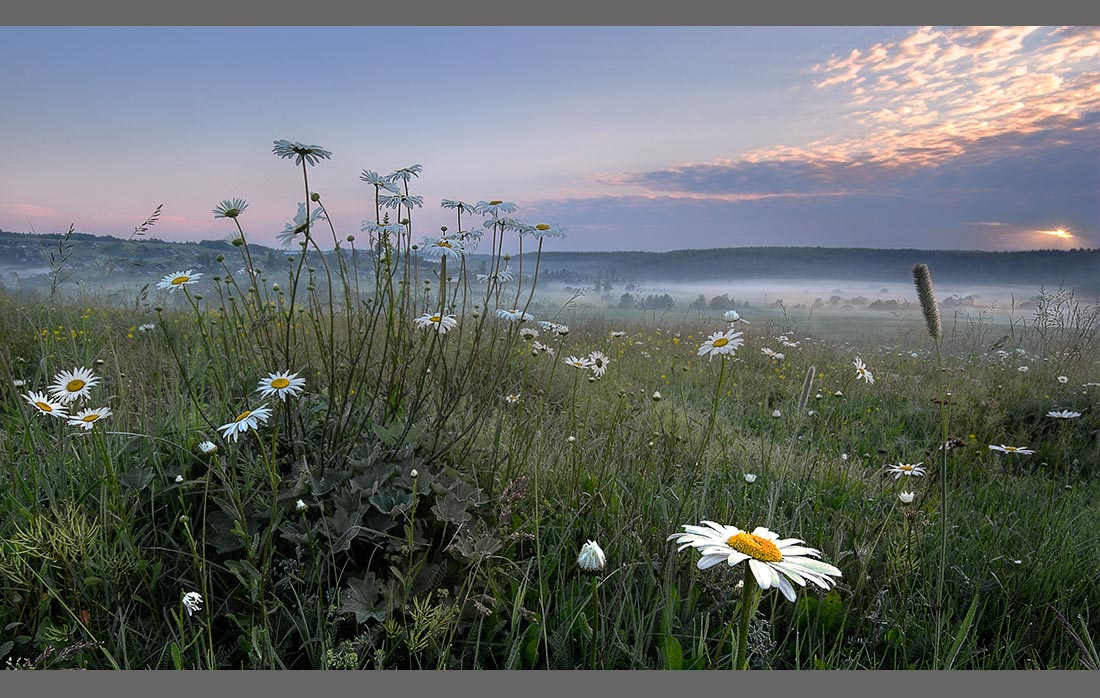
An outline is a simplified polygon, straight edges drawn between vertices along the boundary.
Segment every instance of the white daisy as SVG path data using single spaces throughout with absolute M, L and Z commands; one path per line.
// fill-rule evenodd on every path
M 26 400 L 43 414 L 63 418 L 67 418 L 66 408 L 63 402 L 49 398 L 44 392 L 31 391 L 23 396 Z
M 591 362 L 590 368 L 596 377 L 602 377 L 605 373 L 610 360 L 603 352 L 598 351 L 594 351 L 590 353 L 588 357 Z
M 79 398 L 90 398 L 90 388 L 99 384 L 100 380 L 89 369 L 82 367 L 70 371 L 63 371 L 55 375 L 54 382 L 48 388 L 51 395 L 55 398 L 67 404 L 72 402 Z
M 730 310 L 725 312 L 723 316 L 725 320 L 731 323 L 731 325 L 739 321 L 746 324 L 750 324 L 748 321 L 744 320 L 738 312 L 734 310 Z
M 170 291 L 174 291 L 183 286 L 195 284 L 204 274 L 189 269 L 185 271 L 179 271 L 165 275 L 157 285 L 157 289 L 166 289 Z
M 556 350 L 552 347 L 537 341 L 534 341 L 531 346 L 531 352 L 533 356 L 537 356 L 540 353 L 545 353 L 552 357 L 556 354 Z
M 710 335 L 706 341 L 702 344 L 698 351 L 698 355 L 701 356 L 709 354 L 712 359 L 714 355 L 732 354 L 743 345 L 742 332 L 730 329 L 724 332 L 716 332 Z
M 856 376 L 857 379 L 862 379 L 869 384 L 874 384 L 874 379 L 873 374 L 867 369 L 861 357 L 857 356 L 853 363 L 857 371 Z
M 520 329 L 519 336 L 523 340 L 527 341 L 536 339 L 539 335 L 539 331 L 533 328 L 529 328 L 525 327 Z
M 483 200 L 478 202 L 474 209 L 476 213 L 483 215 L 491 215 L 494 219 L 498 218 L 500 213 L 513 213 L 516 209 L 516 204 L 499 200 L 485 201 Z
M 1067 376 L 1058 376 L 1057 379 L 1058 382 L 1063 384 L 1068 383 L 1069 380 Z
M 518 404 L 522 396 L 518 393 L 515 394 L 507 394 L 504 398 L 508 405 L 513 405 Z
M 596 541 L 589 540 L 582 546 L 577 559 L 577 564 L 580 569 L 587 573 L 596 573 L 602 571 L 606 565 L 606 557 L 604 552 Z
M 444 335 L 451 329 L 457 326 L 457 320 L 455 316 L 451 315 L 429 314 L 425 314 L 413 320 L 419 329 L 425 329 L 434 328 L 440 335 Z
M 218 447 L 211 441 L 207 440 L 199 443 L 198 447 L 200 451 L 203 455 L 210 455 L 216 452 Z
M 475 212 L 476 206 L 459 200 L 442 199 L 441 206 L 446 209 L 454 209 L 461 213 L 465 213 L 470 214 Z
M 897 495 L 902 504 L 911 504 L 914 500 L 915 496 L 915 492 L 902 491 Z
M 409 210 L 414 207 L 423 207 L 423 196 L 412 196 L 404 194 L 396 194 L 388 196 L 384 196 L 379 199 L 380 204 L 386 208 L 396 209 L 403 207 Z
M 588 369 L 592 367 L 592 360 L 586 357 L 580 357 L 570 356 L 563 360 L 564 363 L 579 369 Z
M 275 140 L 272 153 L 284 159 L 295 158 L 295 165 L 301 165 L 304 160 L 308 165 L 313 166 L 322 159 L 330 159 L 333 154 L 317 145 L 305 145 L 301 143 L 284 140 Z
M 1024 373 L 1022 372 L 1027 372 L 1029 371 L 1029 367 L 1025 365 L 1021 365 L 1023 366 L 1018 367 L 1018 371 Z
M 437 238 L 424 238 L 420 247 L 422 253 L 427 257 L 443 259 L 442 258 L 456 259 L 465 253 L 465 246 L 459 241 L 445 236 Z
M 360 179 L 365 182 L 372 184 L 376 187 L 376 190 L 385 189 L 394 194 L 401 194 L 400 189 L 393 184 L 389 182 L 387 178 L 380 175 L 376 172 L 370 170 L 364 169 L 360 175 Z
M 247 202 L 240 198 L 234 198 L 221 201 L 213 210 L 214 218 L 236 218 L 248 208 Z
M 499 282 L 505 282 L 512 281 L 514 277 L 513 272 L 508 265 L 505 269 L 494 273 L 478 274 L 476 276 L 478 282 L 483 283 L 487 281 L 492 280 Z
M 761 349 L 762 353 L 776 360 L 781 360 L 785 358 L 785 354 L 778 352 L 766 347 Z
M 418 177 L 423 170 L 422 166 L 418 164 L 414 164 L 397 170 L 386 177 L 388 181 L 395 183 L 398 181 L 403 181 L 407 183 L 412 177 Z
M 69 416 L 68 420 L 68 424 L 72 426 L 78 426 L 86 431 L 90 431 L 99 420 L 111 416 L 112 413 L 109 407 L 102 407 L 93 409 L 85 409 Z
M 667 538 L 680 544 L 679 551 L 692 547 L 698 549 L 702 555 L 697 564 L 698 569 L 706 569 L 725 561 L 730 567 L 747 560 L 749 568 L 761 589 L 776 588 L 791 602 L 795 602 L 795 591 L 791 581 L 803 586 L 809 581 L 823 589 L 830 589 L 836 582 L 830 577 L 839 577 L 843 574 L 835 567 L 816 559 L 821 554 L 818 550 L 800 545 L 805 542 L 795 538 L 779 539 L 777 534 L 764 527 L 758 527 L 750 533 L 734 527 L 704 520 L 701 526 L 682 525 L 686 532 L 672 535 Z
M 260 380 L 256 392 L 262 391 L 262 397 L 276 396 L 285 401 L 287 396 L 295 397 L 302 390 L 306 382 L 304 378 L 299 378 L 297 373 L 281 372 L 277 373 L 271 373 L 265 378 Z
M 989 445 L 989 449 L 1005 453 L 1017 453 L 1027 455 L 1036 453 L 1035 451 L 1024 447 L 1009 446 L 1001 444 L 1003 445 Z
M 192 591 L 183 595 L 181 602 L 189 617 L 195 613 L 201 611 L 203 600 L 200 593 Z
M 232 421 L 217 428 L 222 432 L 223 438 L 232 441 L 236 441 L 239 434 L 247 431 L 250 429 L 256 430 L 260 424 L 266 423 L 267 419 L 271 417 L 271 410 L 265 404 L 252 410 L 246 410 L 239 415 Z
M 500 318 L 512 322 L 524 322 L 534 320 L 535 317 L 518 309 L 507 310 L 502 308 L 496 310 L 496 315 Z
M 625 331 L 611 331 L 610 336 L 614 338 L 620 338 L 625 336 L 626 335 Z
M 305 203 L 298 203 L 298 211 L 292 222 L 287 224 L 282 232 L 276 234 L 276 238 L 279 240 L 283 247 L 289 247 L 291 242 L 298 234 L 303 233 L 312 228 L 319 221 L 326 219 L 320 208 L 314 208 L 310 210 L 307 217 L 307 207 Z
M 546 237 L 565 237 L 564 231 L 560 226 L 541 223 L 533 226 L 529 226 L 524 232 L 538 239 Z
M 895 474 L 895 479 L 899 479 L 903 475 L 913 477 L 917 477 L 925 475 L 926 470 L 923 466 L 923 462 L 919 462 L 914 464 L 899 463 L 895 465 L 891 465 L 887 467 L 886 472 Z
M 757 478 L 757 475 L 753 473 L 745 473 L 743 477 L 746 483 L 751 484 L 755 482 Z
M 301 512 L 308 510 L 308 506 L 303 499 L 297 499 L 295 507 L 296 511 Z
M 1059 419 L 1070 419 L 1080 417 L 1082 413 L 1068 410 L 1063 410 L 1061 411 L 1049 411 L 1046 416 Z

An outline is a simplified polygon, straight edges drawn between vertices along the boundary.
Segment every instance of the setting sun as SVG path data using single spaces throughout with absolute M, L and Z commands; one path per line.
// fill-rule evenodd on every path
M 1074 237 L 1070 232 L 1063 228 L 1059 227 L 1051 230 L 1046 230 L 1038 231 L 1039 233 L 1065 239 L 1073 238 Z

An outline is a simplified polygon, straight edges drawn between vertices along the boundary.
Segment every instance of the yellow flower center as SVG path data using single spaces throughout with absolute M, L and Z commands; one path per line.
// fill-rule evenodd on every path
M 727 345 L 729 341 L 726 337 L 720 337 L 722 338 L 715 339 L 712 344 L 713 347 L 721 347 Z
M 914 469 L 914 465 L 903 464 L 899 466 L 899 469 L 903 471 L 910 471 Z
M 173 285 L 180 285 L 186 283 L 190 281 L 190 277 L 186 275 L 182 275 L 174 278 L 169 282 Z
M 440 247 L 451 248 L 453 247 L 448 241 L 442 240 L 436 244 Z
M 537 224 L 535 227 L 537 230 L 544 231 L 550 230 L 550 225 L 546 224 Z
M 75 392 L 79 391 L 84 388 L 86 384 L 84 380 L 78 379 L 74 379 L 66 384 L 66 390 L 70 392 Z
M 52 412 L 53 410 L 52 406 L 47 403 L 39 401 L 36 401 L 34 404 L 44 412 Z
M 253 413 L 250 411 L 245 411 L 238 416 L 234 421 L 237 423 L 241 422 L 250 416 Z
M 1010 452 L 1014 452 L 1019 450 L 1018 447 L 1010 446 L 1004 446 L 1005 450 Z
M 289 386 L 291 382 L 286 378 L 280 377 L 271 381 L 270 386 L 275 389 L 283 389 Z
M 778 562 L 783 559 L 783 555 L 772 541 L 747 532 L 741 532 L 727 539 L 727 544 L 732 548 L 757 560 L 768 562 Z
M 504 203 L 500 200 L 493 200 L 489 202 L 489 205 L 498 205 L 502 203 Z
M 92 413 L 81 417 L 82 421 L 90 423 L 95 421 L 100 418 L 100 414 L 96 413 Z
M 430 317 L 430 321 L 434 323 L 440 323 L 442 319 L 442 317 L 438 315 L 434 315 Z

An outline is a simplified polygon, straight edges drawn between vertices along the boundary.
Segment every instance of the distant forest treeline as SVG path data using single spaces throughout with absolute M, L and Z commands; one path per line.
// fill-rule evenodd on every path
M 1015 283 L 1092 287 L 1100 283 L 1100 249 L 1009 251 L 1000 252 L 976 251 L 802 247 L 738 247 L 734 248 L 695 249 L 664 252 L 543 252 L 541 266 L 547 278 L 570 282 L 608 276 L 616 281 L 631 280 L 704 281 L 737 278 L 857 279 L 872 281 L 894 281 L 910 278 L 913 265 L 923 262 L 929 266 L 936 280 L 994 284 Z M 524 268 L 533 263 L 533 256 L 524 253 Z

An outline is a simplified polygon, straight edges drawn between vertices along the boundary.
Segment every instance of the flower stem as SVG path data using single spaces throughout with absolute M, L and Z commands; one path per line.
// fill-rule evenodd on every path
M 748 669 L 747 650 L 749 625 L 759 600 L 760 591 L 753 574 L 747 563 L 744 567 L 744 584 L 741 594 L 740 622 L 738 628 L 738 634 L 735 661 L 735 669 L 741 670 Z

